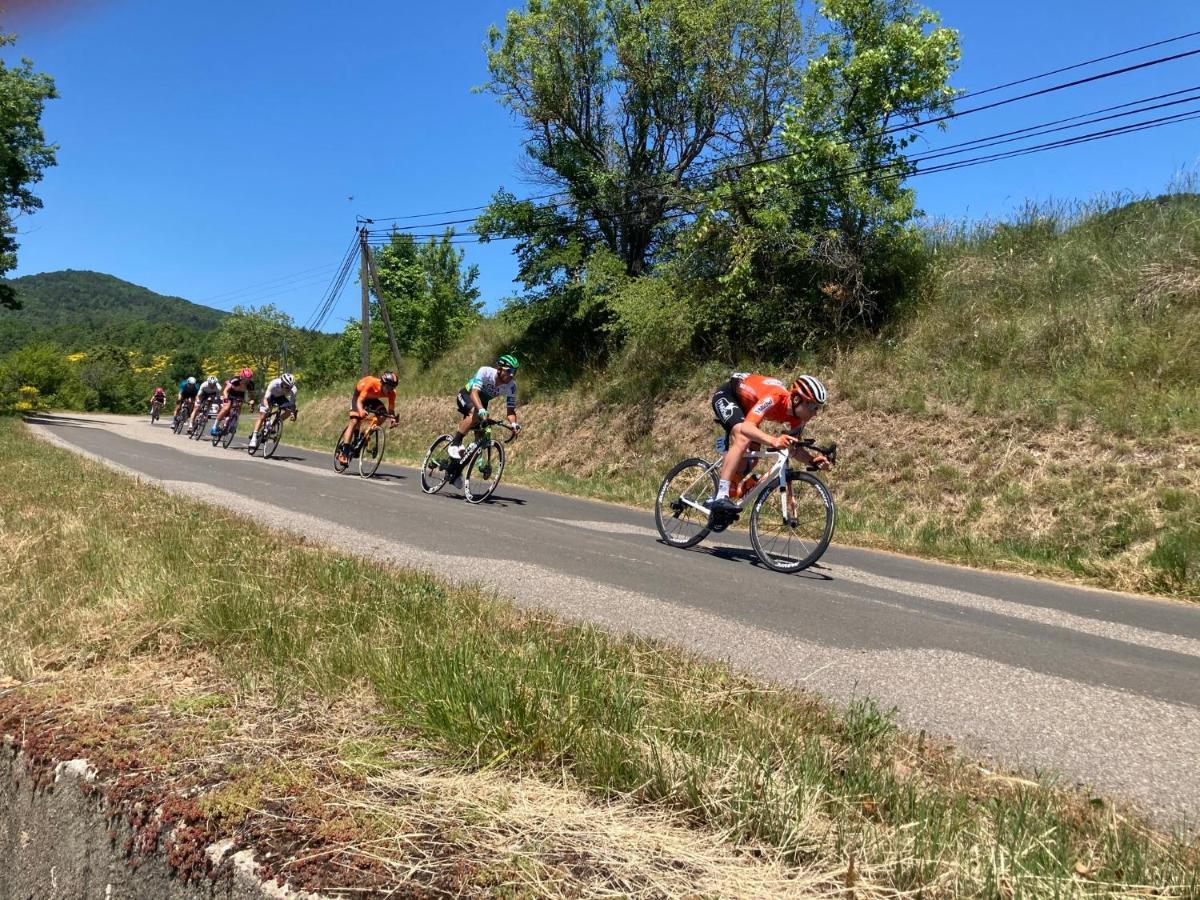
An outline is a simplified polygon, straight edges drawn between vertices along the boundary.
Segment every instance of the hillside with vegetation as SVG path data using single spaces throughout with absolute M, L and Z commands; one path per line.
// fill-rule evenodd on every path
M 148 352 L 159 352 L 165 347 L 182 346 L 216 330 L 227 313 L 174 296 L 165 296 L 110 275 L 92 271 L 64 270 L 21 277 L 5 282 L 13 291 L 20 309 L 0 311 L 0 355 L 32 342 L 52 342 L 70 351 L 80 351 L 97 345 L 115 345 Z
M 512 349 L 523 359 L 520 384 L 527 431 L 513 452 L 509 476 L 529 483 L 648 508 L 665 469 L 682 456 L 711 452 L 716 433 L 706 400 L 733 367 L 792 375 L 804 370 L 820 375 L 831 389 L 831 403 L 809 428 L 812 434 L 840 442 L 840 465 L 830 479 L 840 504 L 839 540 L 955 561 L 1065 577 L 1126 589 L 1200 598 L 1200 353 L 1200 196 L 1181 191 L 1151 199 L 1027 211 L 1014 221 L 927 232 L 920 278 L 886 323 L 781 359 L 673 354 L 665 344 L 657 356 L 626 343 L 609 346 L 603 365 L 580 356 L 572 368 L 520 304 L 477 326 L 458 346 L 426 367 L 408 362 L 401 378 L 404 414 L 393 449 L 413 461 L 455 418 L 453 395 L 474 367 Z M 344 420 L 344 389 L 339 385 L 328 399 L 307 400 L 298 434 L 323 449 Z M 387 365 L 386 346 L 377 346 L 377 365 Z

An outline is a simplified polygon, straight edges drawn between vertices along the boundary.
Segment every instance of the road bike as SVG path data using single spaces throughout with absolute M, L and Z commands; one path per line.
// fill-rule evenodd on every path
M 184 429 L 194 407 L 194 399 L 190 398 L 185 398 L 182 402 L 178 411 L 174 416 L 172 422 L 172 429 L 175 434 L 180 434 Z
M 161 409 L 163 405 L 163 401 L 153 400 L 150 407 L 150 419 L 152 424 L 156 423 L 160 415 Z
M 765 566 L 780 572 L 797 572 L 812 566 L 828 548 L 836 526 L 836 505 L 828 486 L 814 474 L 818 467 L 809 465 L 804 472 L 790 467 L 790 450 L 762 449 L 753 444 L 743 458 L 750 461 L 769 460 L 767 472 L 757 480 L 751 472 L 742 480 L 749 483 L 737 500 L 738 512 L 730 513 L 711 512 L 704 502 L 715 497 L 723 455 L 711 461 L 700 458 L 683 459 L 667 473 L 657 494 L 654 519 L 663 542 L 684 549 L 696 545 L 712 532 L 722 532 L 735 522 L 746 505 L 750 504 L 750 537 L 755 553 Z M 824 454 L 832 463 L 836 461 L 836 443 L 824 448 L 807 438 L 798 445 Z M 724 438 L 720 439 L 716 448 L 724 453 Z
M 221 404 L 220 398 L 203 403 L 197 414 L 189 436 L 194 440 L 201 440 L 207 433 L 207 424 L 210 418 L 216 416 L 219 411 Z
M 421 489 L 428 494 L 436 494 L 447 483 L 463 478 L 464 499 L 471 503 L 480 503 L 489 498 L 499 485 L 505 465 L 505 444 L 511 443 L 518 433 L 510 424 L 486 418 L 473 428 L 473 440 L 463 451 L 462 458 L 455 460 L 448 451 L 453 435 L 444 434 L 435 438 L 424 457 L 421 472 Z M 508 433 L 498 441 L 493 434 L 495 427 Z
M 364 417 L 357 432 L 352 438 L 349 445 L 344 445 L 339 434 L 334 450 L 333 467 L 336 472 L 341 473 L 345 471 L 353 459 L 358 459 L 360 477 L 369 478 L 375 474 L 383 458 L 388 433 L 381 426 L 382 420 L 394 417 L 368 412 Z M 345 462 L 340 461 L 344 453 Z
M 224 448 L 229 448 L 236 433 L 240 414 L 241 401 L 232 399 L 229 412 L 223 422 L 218 422 L 216 426 L 216 433 L 210 435 L 214 447 L 221 443 Z
M 284 416 L 291 413 L 291 406 L 272 406 L 263 422 L 259 432 L 257 445 L 248 445 L 247 450 L 252 457 L 261 450 L 264 458 L 272 457 L 279 443 L 282 433 Z

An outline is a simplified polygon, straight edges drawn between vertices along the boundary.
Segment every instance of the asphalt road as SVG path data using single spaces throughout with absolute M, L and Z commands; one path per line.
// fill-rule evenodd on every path
M 332 473 L 329 454 L 281 445 L 273 461 L 249 458 L 240 436 L 229 450 L 191 442 L 141 417 L 53 415 L 29 420 L 36 432 L 187 494 L 247 513 L 273 526 L 299 531 L 334 545 L 463 579 L 483 581 L 516 601 L 621 630 L 667 639 L 765 678 L 803 686 L 840 699 L 868 695 L 896 710 L 901 721 L 1003 762 L 1135 802 L 1164 822 L 1200 824 L 1200 606 L 994 574 L 834 545 L 816 569 L 787 577 L 760 566 L 744 535 L 726 532 L 686 552 L 660 544 L 649 513 L 503 484 L 489 504 L 470 506 L 450 487 L 434 497 L 422 494 L 417 471 L 384 463 L 374 480 Z

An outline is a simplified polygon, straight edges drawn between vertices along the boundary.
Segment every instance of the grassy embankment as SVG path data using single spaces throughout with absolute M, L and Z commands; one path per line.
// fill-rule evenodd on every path
M 517 896 L 545 891 L 731 895 L 891 896 L 919 890 L 924 897 L 1105 896 L 1148 889 L 1160 896 L 1192 897 L 1200 890 L 1200 845 L 1158 833 L 1135 814 L 1100 800 L 989 771 L 903 732 L 868 702 L 838 712 L 802 692 L 766 687 L 652 641 L 626 640 L 523 611 L 483 593 L 321 549 L 247 523 L 220 509 L 173 497 L 48 446 L 32 455 L 18 424 L 0 420 L 0 675 L 12 689 L 0 694 L 0 721 L 37 753 L 87 755 L 132 774 L 124 798 L 142 801 L 155 777 L 188 788 L 188 798 L 170 809 L 198 845 L 224 835 L 305 857 L 302 865 L 271 864 L 311 885 L 395 885 L 407 876 L 457 892 L 506 890 Z M 613 802 L 625 829 L 546 833 L 545 823 L 612 817 Z M 530 782 L 563 796 L 529 814 Z M 38 730 L 53 721 L 53 741 Z
M 840 509 L 838 540 L 977 565 L 1081 580 L 1110 588 L 1200 598 L 1200 202 L 1194 194 L 1118 207 L 1030 212 L 1021 222 L 942 237 L 922 293 L 885 334 L 792 366 L 821 374 L 832 389 L 832 402 L 809 432 L 839 441 L 841 466 L 830 478 Z M 707 396 L 730 368 L 711 364 L 681 374 L 668 394 L 647 397 L 642 373 L 618 360 L 605 372 L 579 373 L 571 390 L 556 389 L 564 373 L 539 374 L 536 354 L 528 354 L 521 380 L 528 431 L 513 451 L 508 478 L 533 485 L 649 508 L 663 472 L 681 457 L 711 451 L 714 434 Z M 454 418 L 452 397 L 468 373 L 519 337 L 492 321 L 428 370 L 404 372 L 403 425 L 393 434 L 392 457 L 414 462 L 434 435 L 448 429 Z M 325 449 L 344 421 L 348 384 L 328 397 L 306 399 L 302 422 L 288 436 Z

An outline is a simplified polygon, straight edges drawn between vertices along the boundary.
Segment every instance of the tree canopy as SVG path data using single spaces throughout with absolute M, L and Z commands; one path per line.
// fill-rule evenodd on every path
M 41 125 L 44 102 L 57 96 L 53 80 L 49 75 L 34 71 L 32 61 L 23 58 L 19 65 L 10 67 L 0 60 L 0 276 L 16 267 L 17 249 L 15 218 L 42 208 L 42 201 L 32 193 L 31 186 L 41 181 L 43 170 L 55 164 L 56 145 L 47 144 Z M 0 305 L 16 309 L 18 302 L 12 289 L 6 283 L 0 283 Z M 0 34 L 0 48 L 13 45 L 17 37 L 11 34 Z

